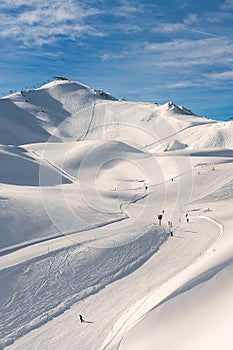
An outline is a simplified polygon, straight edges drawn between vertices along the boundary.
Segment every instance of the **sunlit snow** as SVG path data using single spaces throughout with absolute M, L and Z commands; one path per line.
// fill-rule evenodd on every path
M 1 161 L 0 182 L 1 225 L 0 246 L 0 274 L 1 282 L 0 305 L 0 348 L 12 350 L 60 349 L 75 350 L 163 350 L 232 349 L 233 335 L 231 329 L 233 321 L 232 295 L 233 291 L 233 220 L 232 216 L 233 196 L 233 122 L 219 122 L 195 115 L 188 109 L 170 101 L 164 104 L 118 100 L 110 94 L 73 81 L 56 80 L 37 89 L 24 91 L 0 99 L 0 157 Z M 157 219 L 162 214 L 161 227 Z M 83 316 L 84 322 L 80 323 L 79 314 Z

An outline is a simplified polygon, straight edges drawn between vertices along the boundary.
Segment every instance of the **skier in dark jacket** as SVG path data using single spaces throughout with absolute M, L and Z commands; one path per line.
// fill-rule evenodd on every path
M 79 318 L 81 323 L 84 322 L 82 315 L 79 315 Z

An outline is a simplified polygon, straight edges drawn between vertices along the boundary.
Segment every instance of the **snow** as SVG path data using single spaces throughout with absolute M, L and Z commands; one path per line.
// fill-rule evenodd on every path
M 185 278 L 180 287 L 173 292 L 168 293 L 164 299 L 158 302 L 154 299 L 155 303 L 144 319 L 139 322 L 121 343 L 120 349 L 139 349 L 143 341 L 146 349 L 154 349 L 154 344 L 164 349 L 168 349 L 172 346 L 178 349 L 189 349 L 206 348 L 217 349 L 222 348 L 227 349 L 231 349 L 233 337 L 230 328 L 232 320 L 232 303 L 230 303 L 230 297 L 233 288 L 231 276 L 232 270 L 232 258 L 226 255 L 223 259 L 219 259 L 218 250 L 221 248 L 217 241 L 213 250 L 207 254 L 212 254 L 211 259 L 205 256 L 201 264 L 198 264 L 195 268 L 184 271 Z M 135 334 L 139 334 L 139 332 L 145 336 L 137 338 L 137 346 L 135 343 Z M 168 332 L 171 337 L 165 338 Z M 147 343 L 144 339 L 148 339 Z
M 231 122 L 218 122 L 195 115 L 189 110 L 170 101 L 162 105 L 142 102 L 119 101 L 109 94 L 70 80 L 56 80 L 35 90 L 23 91 L 0 99 L 0 149 L 1 161 L 0 184 L 1 225 L 0 246 L 0 274 L 1 282 L 0 305 L 0 348 L 13 350 L 45 349 L 122 350 L 153 349 L 158 348 L 162 350 L 231 349 L 233 342 L 231 328 L 233 317 L 231 297 L 233 290 L 232 276 L 233 262 L 232 208 L 233 194 L 233 136 Z M 157 215 L 163 212 L 162 226 L 158 225 Z M 83 315 L 84 323 L 79 322 L 79 314 Z M 185 220 L 188 212 L 189 223 Z
M 167 146 L 165 150 L 163 151 L 173 151 L 187 148 L 189 146 L 186 144 L 182 143 L 178 140 L 175 140 L 173 141 L 169 144 Z
M 187 140 L 190 148 L 194 149 L 198 149 L 221 148 L 221 149 L 228 148 L 233 148 L 233 127 L 231 122 L 216 122 L 216 123 L 203 126 L 198 126 L 191 131 L 191 130 L 184 131 L 182 134 L 183 140 Z M 201 127 L 202 132 L 197 131 Z

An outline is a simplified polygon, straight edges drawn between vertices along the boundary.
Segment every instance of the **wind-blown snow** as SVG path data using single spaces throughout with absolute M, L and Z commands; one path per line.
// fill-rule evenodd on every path
M 147 102 L 134 102 L 118 100 L 106 92 L 69 80 L 56 80 L 37 89 L 24 91 L 0 99 L 0 206 L 0 272 L 1 282 L 0 305 L 0 348 L 12 349 L 123 350 L 151 349 L 170 350 L 218 349 L 231 350 L 233 340 L 231 331 L 233 316 L 231 299 L 233 288 L 232 278 L 233 240 L 232 230 L 233 174 L 233 135 L 231 122 L 218 122 L 193 114 L 189 109 L 171 102 L 160 105 Z M 163 214 L 162 225 L 158 226 L 158 214 Z M 85 323 L 79 323 L 78 314 L 83 314 Z

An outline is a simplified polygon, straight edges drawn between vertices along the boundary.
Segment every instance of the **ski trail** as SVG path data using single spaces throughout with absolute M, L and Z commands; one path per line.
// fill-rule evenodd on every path
M 72 182 L 78 182 L 78 179 L 73 176 L 67 172 L 62 168 L 60 167 L 52 161 L 39 154 L 39 153 L 34 150 L 27 151 L 32 154 L 34 155 L 41 160 L 40 161 L 40 162 L 44 162 L 51 166 Z
M 93 103 L 92 110 L 89 123 L 87 127 L 87 129 L 85 133 L 85 135 L 84 133 L 81 137 L 82 140 L 85 140 L 91 128 L 91 125 L 93 121 L 95 112 L 95 108 L 96 102 L 94 96 L 93 99 Z
M 162 142 L 166 140 L 168 140 L 173 137 L 180 134 L 184 131 L 194 127 L 199 126 L 206 124 L 211 124 L 208 122 L 204 123 L 198 123 L 194 125 L 190 125 L 181 129 L 180 130 L 169 135 L 156 141 L 149 144 L 141 148 L 141 150 L 147 149 L 149 147 L 155 146 L 157 144 Z M 215 123 L 214 121 L 213 123 Z
M 3 256 L 13 253 L 25 248 L 28 248 L 35 245 L 43 243 L 48 242 L 54 241 L 65 236 L 67 237 L 75 234 L 90 231 L 95 229 L 102 228 L 115 223 L 125 220 L 130 218 L 130 217 L 126 211 L 126 208 L 130 205 L 136 203 L 141 200 L 148 196 L 148 193 L 144 194 L 145 195 L 136 194 L 133 196 L 131 201 L 122 203 L 119 205 L 119 209 L 123 216 L 123 217 L 113 219 L 103 223 L 97 224 L 87 228 L 83 228 L 79 230 L 75 230 L 61 233 L 56 235 L 54 234 L 49 236 L 45 238 L 40 239 L 31 241 L 6 248 L 0 250 L 0 257 Z M 52 166 L 53 164 L 48 161 Z
M 122 213 L 126 216 L 107 221 L 101 224 L 94 225 L 90 227 L 72 231 L 66 232 L 60 234 L 49 236 L 43 239 L 36 240 L 14 246 L 13 247 L 5 248 L 4 249 L 0 251 L 0 257 L 2 256 L 6 256 L 19 250 L 26 248 L 28 248 L 41 243 L 54 241 L 60 238 L 67 237 L 71 240 L 72 238 L 69 236 L 79 233 L 81 233 L 94 230 L 95 229 L 102 228 L 115 223 L 125 220 L 129 218 L 127 214 L 122 210 Z M 77 243 L 76 239 L 75 241 L 74 239 L 74 243 Z M 86 241 L 82 244 L 90 242 Z
M 121 210 L 123 214 L 127 216 L 127 218 L 131 218 L 130 217 L 126 210 L 131 204 L 134 204 L 144 199 L 148 196 L 148 193 L 147 193 L 143 195 L 137 194 L 136 194 L 133 196 L 131 201 L 129 202 L 121 203 L 120 206 L 120 210 Z
M 213 223 L 217 226 L 219 227 L 219 235 L 215 242 L 218 241 L 221 236 L 222 236 L 224 228 L 223 224 L 217 221 L 217 220 L 206 216 L 198 215 L 197 218 L 203 219 Z
M 212 247 L 221 236 L 224 228 L 223 225 L 216 220 L 206 216 L 198 215 L 197 218 L 205 220 L 210 222 L 218 227 L 219 233 L 216 239 L 206 251 L 196 260 L 181 272 L 175 275 L 164 284 L 137 302 L 128 309 L 116 323 L 113 327 L 111 333 L 107 337 L 101 346 L 101 350 L 114 349 L 120 350 L 120 347 L 126 333 L 143 318 L 150 309 L 154 308 L 165 300 L 180 287 L 181 283 L 189 282 L 185 280 L 182 280 L 191 275 L 187 272 L 192 269 L 202 262 L 202 259 L 208 255 L 212 252 Z M 164 288 L 165 293 L 161 292 Z M 158 293 L 159 297 L 155 297 Z M 154 298 L 156 301 L 152 302 Z

